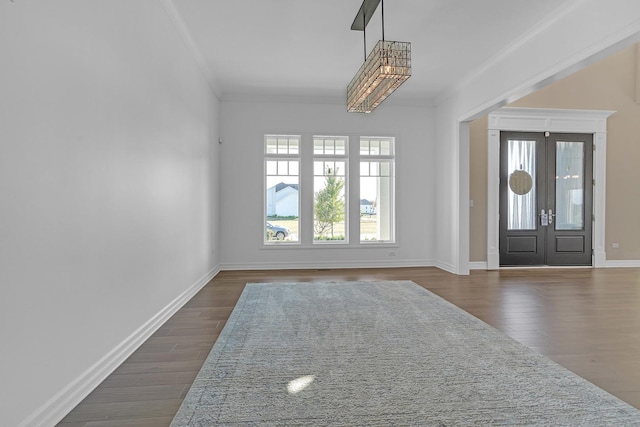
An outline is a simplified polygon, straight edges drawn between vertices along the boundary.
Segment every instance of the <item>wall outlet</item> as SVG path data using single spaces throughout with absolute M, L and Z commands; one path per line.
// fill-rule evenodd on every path
M 618 249 L 620 245 L 618 244 L 620 243 L 615 242 L 617 243 L 612 243 L 612 248 L 617 249 Z

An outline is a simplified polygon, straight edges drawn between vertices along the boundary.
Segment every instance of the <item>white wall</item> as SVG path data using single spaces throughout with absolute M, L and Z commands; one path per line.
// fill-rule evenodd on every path
M 136 341 L 159 324 L 150 323 L 175 300 L 211 275 L 217 264 L 217 141 L 217 101 L 160 1 L 17 0 L 0 2 L 0 340 L 2 347 L 0 370 L 0 426 L 53 425 L 101 375 L 136 345 Z
M 510 47 L 489 61 L 440 100 L 437 114 L 438 144 L 445 144 L 450 148 L 439 148 L 437 155 L 437 164 L 444 168 L 459 168 L 459 174 L 454 179 L 440 181 L 437 204 L 444 209 L 439 213 L 437 242 L 439 250 L 437 264 L 460 274 L 468 273 L 469 166 L 468 131 L 460 131 L 460 123 L 480 115 L 514 100 L 558 79 L 638 40 L 640 29 L 640 3 L 636 0 L 615 0 L 604 2 L 600 0 L 582 0 L 570 3 L 566 8 L 542 23 L 539 28 L 521 39 L 513 42 Z
M 371 266 L 432 265 L 435 254 L 434 235 L 435 205 L 434 112 L 432 108 L 405 107 L 382 105 L 370 115 L 347 113 L 344 105 L 233 101 L 224 101 L 221 105 L 221 129 L 224 141 L 221 147 L 221 209 L 223 257 L 222 268 L 305 268 Z M 365 248 L 352 240 L 348 248 L 332 246 L 330 250 L 327 246 L 263 247 L 264 226 L 263 136 L 270 133 L 337 135 L 396 136 L 397 247 L 374 248 L 370 246 Z M 301 215 L 312 216 L 312 201 L 302 205 Z M 359 197 L 352 198 L 351 212 L 359 216 Z M 353 138 L 351 143 L 357 144 L 357 139 Z

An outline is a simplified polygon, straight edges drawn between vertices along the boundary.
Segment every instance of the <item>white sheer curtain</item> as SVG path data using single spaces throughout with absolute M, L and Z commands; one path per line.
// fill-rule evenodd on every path
M 532 190 L 522 196 L 515 193 L 508 186 L 508 220 L 507 222 L 509 230 L 531 230 L 536 228 L 536 195 L 537 191 L 536 184 L 536 141 L 532 140 L 508 140 L 508 168 L 509 174 L 519 170 L 523 170 L 531 175 L 533 183 Z
M 572 142 L 558 141 L 556 149 L 556 229 L 571 230 L 581 230 L 584 226 L 584 203 L 583 199 L 584 189 L 584 142 Z

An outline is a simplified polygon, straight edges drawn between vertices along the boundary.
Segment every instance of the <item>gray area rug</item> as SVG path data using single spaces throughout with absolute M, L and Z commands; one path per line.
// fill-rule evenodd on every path
M 368 426 L 451 426 L 484 425 L 640 426 L 640 411 L 634 408 L 412 282 L 406 281 L 348 282 L 248 284 L 171 426 L 293 426 L 297 425 Z

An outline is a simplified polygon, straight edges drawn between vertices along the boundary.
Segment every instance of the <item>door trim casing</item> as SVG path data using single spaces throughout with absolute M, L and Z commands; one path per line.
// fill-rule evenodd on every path
M 607 120 L 616 111 L 604 110 L 583 110 L 504 107 L 489 114 L 488 127 L 487 207 L 487 269 L 491 270 L 500 269 L 499 244 L 499 201 L 500 171 L 500 131 L 568 133 L 585 133 L 594 135 L 593 177 L 596 184 L 593 189 L 593 204 L 594 214 L 592 245 L 593 252 L 592 266 L 596 268 L 604 267 L 606 262 L 605 239 L 606 162 Z

